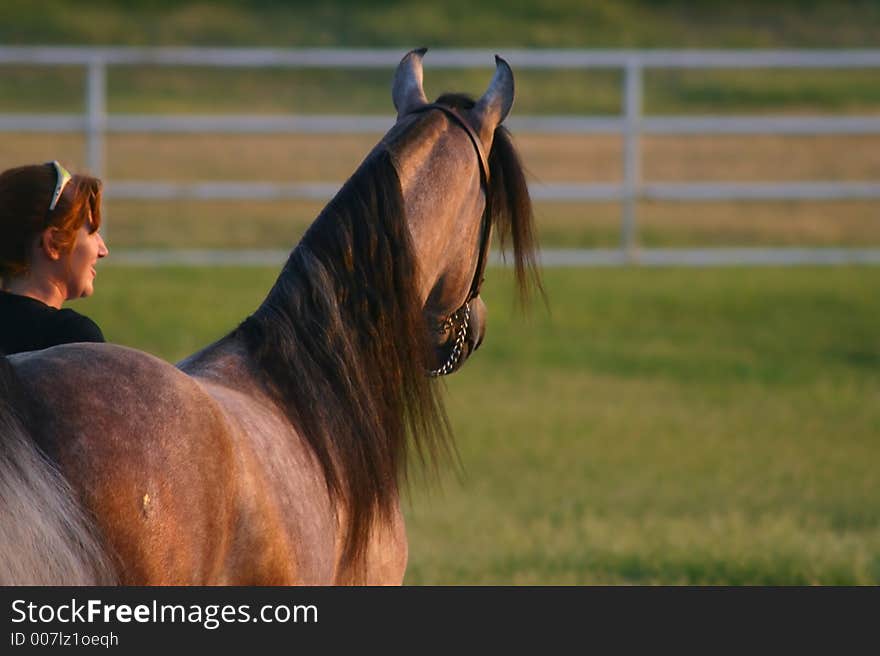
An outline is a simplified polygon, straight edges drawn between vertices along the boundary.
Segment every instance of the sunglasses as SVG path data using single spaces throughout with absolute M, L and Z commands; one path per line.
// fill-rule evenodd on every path
M 48 163 L 53 165 L 56 173 L 56 185 L 49 206 L 48 211 L 53 211 L 56 207 L 66 186 L 71 181 L 72 176 L 56 159 Z

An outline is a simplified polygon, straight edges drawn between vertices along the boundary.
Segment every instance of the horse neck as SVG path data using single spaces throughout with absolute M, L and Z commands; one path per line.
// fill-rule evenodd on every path
M 346 537 L 340 565 L 344 570 L 363 557 L 374 520 L 392 517 L 398 504 L 398 476 L 405 467 L 408 440 L 426 460 L 449 451 L 449 428 L 437 389 L 426 376 L 426 331 L 418 296 L 416 262 L 406 219 L 400 181 L 387 148 L 375 151 L 326 207 L 292 253 L 263 304 L 231 334 L 181 364 L 185 370 L 214 377 L 220 384 L 239 385 L 235 378 L 243 372 L 245 383 L 268 395 L 317 457 L 332 497 L 346 509 L 343 531 Z

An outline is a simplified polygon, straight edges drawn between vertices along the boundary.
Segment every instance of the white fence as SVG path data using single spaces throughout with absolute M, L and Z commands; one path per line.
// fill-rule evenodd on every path
M 520 116 L 509 119 L 511 129 L 520 132 L 581 134 L 586 133 L 621 134 L 624 142 L 622 180 L 620 184 L 541 184 L 531 187 L 533 198 L 560 201 L 619 201 L 622 207 L 620 252 L 590 251 L 557 255 L 549 260 L 600 264 L 639 261 L 650 264 L 712 264 L 880 262 L 880 249 L 767 249 L 639 250 L 636 242 L 638 201 L 644 199 L 689 201 L 707 200 L 880 199 L 880 180 L 741 183 L 644 183 L 641 179 L 640 135 L 701 134 L 880 134 L 880 116 L 772 116 L 653 117 L 642 114 L 643 73 L 645 69 L 739 68 L 880 69 L 880 50 L 820 51 L 609 51 L 505 50 L 503 54 L 514 69 L 622 69 L 622 115 L 614 117 Z M 108 115 L 106 108 L 106 73 L 108 66 L 162 66 L 332 68 L 387 68 L 391 72 L 403 54 L 401 50 L 379 50 L 160 48 L 94 48 L 0 47 L 0 65 L 80 65 L 87 68 L 85 115 L 0 114 L 0 132 L 85 132 L 86 160 L 91 171 L 103 177 L 106 133 L 295 133 L 336 133 L 383 132 L 393 124 L 393 117 L 341 116 L 294 116 Z M 217 198 L 258 199 L 295 198 L 328 199 L 341 184 L 337 181 L 300 184 L 252 183 L 172 183 L 108 180 L 107 196 L 142 199 Z M 432 50 L 426 63 L 435 68 L 474 68 L 491 66 L 494 52 L 483 50 Z M 166 262 L 169 257 L 143 253 L 132 260 Z M 211 255 L 194 260 L 216 261 Z

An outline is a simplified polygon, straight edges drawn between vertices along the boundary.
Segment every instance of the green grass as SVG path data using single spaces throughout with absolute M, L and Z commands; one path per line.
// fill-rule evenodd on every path
M 126 66 L 109 68 L 107 106 L 109 113 L 292 114 L 391 114 L 390 70 L 344 70 L 160 68 Z M 645 71 L 644 106 L 646 114 L 734 114 L 807 113 L 870 114 L 880 112 L 880 93 L 875 70 L 822 71 L 818 70 L 674 71 L 660 70 Z M 516 113 L 522 115 L 621 115 L 621 76 L 618 70 L 521 70 L 516 71 L 517 92 Z M 82 67 L 0 66 L 0 112 L 83 113 L 85 105 L 85 81 Z M 432 69 L 430 56 L 426 57 L 425 90 L 432 99 L 447 91 L 462 91 L 478 97 L 484 91 L 492 73 L 489 59 L 482 69 Z
M 73 4 L 60 0 L 6 0 L 0 23 L 0 41 L 7 43 L 59 43 L 213 45 L 331 46 L 386 47 L 444 46 L 617 47 L 868 47 L 876 45 L 876 34 L 880 21 L 880 4 L 874 0 L 850 0 L 846 2 L 779 0 L 769 3 L 747 0 L 739 2 L 668 0 L 659 3 L 646 0 L 533 0 L 529 2 L 448 0 L 442 3 L 376 0 L 329 0 L 321 3 L 297 1 L 283 3 L 266 0 L 173 1 L 169 0 L 96 0 L 87 4 Z
M 457 436 L 462 472 L 447 463 L 439 486 L 416 477 L 405 507 L 411 548 L 407 583 L 518 584 L 653 583 L 738 584 L 880 584 L 880 494 L 876 486 L 876 463 L 880 454 L 880 315 L 875 308 L 880 288 L 880 268 L 818 269 L 558 269 L 545 272 L 551 313 L 539 308 L 527 319 L 512 310 L 510 272 L 491 268 L 483 291 L 491 313 L 486 343 L 461 372 L 448 380 L 448 408 Z M 110 339 L 143 348 L 174 361 L 223 334 L 258 304 L 277 272 L 263 269 L 134 269 L 101 267 L 96 296 L 73 306 L 97 319 Z
M 385 47 L 405 51 L 415 46 L 490 48 L 503 52 L 515 48 L 872 48 L 880 31 L 880 3 L 876 0 L 761 3 L 754 0 L 739 3 L 629 0 L 541 0 L 518 2 L 453 0 L 441 3 L 334 0 L 318 3 L 253 1 L 116 2 L 105 0 L 83 5 L 59 0 L 9 0 L 0 11 L 0 42 L 9 45 L 76 45 L 290 47 Z M 187 68 L 116 67 L 108 74 L 108 107 L 111 112 L 301 112 L 339 112 L 390 113 L 388 71 L 300 70 L 223 70 Z M 648 113 L 716 113 L 801 112 L 876 113 L 880 110 L 880 92 L 874 70 L 835 70 L 657 71 L 645 72 L 645 108 Z M 618 71 L 517 71 L 518 114 L 616 114 L 620 112 L 620 76 Z M 84 102 L 83 70 L 0 66 L 0 111 L 80 112 Z M 431 98 L 448 89 L 483 93 L 492 62 L 482 71 L 434 70 L 427 57 L 426 87 Z

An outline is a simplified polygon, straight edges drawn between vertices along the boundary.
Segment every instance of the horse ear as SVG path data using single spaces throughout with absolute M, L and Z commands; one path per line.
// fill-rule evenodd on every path
M 421 48 L 409 52 L 403 57 L 396 70 L 393 81 L 392 94 L 393 103 L 398 112 L 398 119 L 428 102 L 423 89 L 423 76 L 422 59 L 428 48 Z
M 496 70 L 487 90 L 470 111 L 481 137 L 485 144 L 491 143 L 496 128 L 507 116 L 514 102 L 514 80 L 512 71 L 504 59 L 496 55 Z

